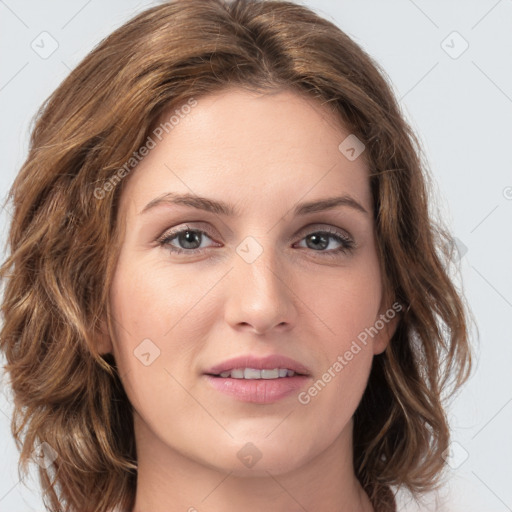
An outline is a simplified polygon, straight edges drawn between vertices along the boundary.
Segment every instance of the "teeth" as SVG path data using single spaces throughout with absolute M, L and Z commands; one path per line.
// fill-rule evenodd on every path
M 262 369 L 261 372 L 261 378 L 266 379 L 275 379 L 279 377 L 279 371 L 277 368 L 272 370 L 268 369 Z
M 258 379 L 262 378 L 262 371 L 257 369 L 247 368 L 243 371 L 244 379 Z
M 295 375 L 294 370 L 274 368 L 276 369 L 264 369 L 262 370 L 250 368 L 240 368 L 220 373 L 220 377 L 224 378 L 245 379 L 249 380 L 262 379 L 274 379 L 278 378 L 291 377 Z

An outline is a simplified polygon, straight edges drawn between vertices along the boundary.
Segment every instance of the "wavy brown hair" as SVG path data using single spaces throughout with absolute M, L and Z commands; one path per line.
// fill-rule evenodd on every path
M 104 39 L 70 74 L 39 110 L 30 141 L 29 153 L 9 193 L 13 214 L 8 240 L 8 252 L 0 273 L 5 288 L 1 308 L 3 320 L 0 343 L 14 397 L 12 432 L 21 455 L 18 471 L 25 473 L 35 447 L 46 442 L 58 456 L 48 467 L 38 467 L 45 505 L 52 511 L 106 512 L 115 507 L 130 511 L 134 504 L 137 470 L 131 405 L 123 389 L 112 354 L 99 354 L 95 341 L 103 318 L 110 322 L 108 293 L 120 245 L 117 218 L 119 197 L 128 179 L 118 171 L 146 141 L 164 112 L 232 85 L 260 91 L 294 90 L 330 108 L 366 146 L 380 260 L 387 297 L 406 306 L 386 351 L 375 357 L 367 388 L 354 418 L 354 471 L 378 511 L 394 510 L 393 488 L 405 487 L 417 495 L 437 486 L 445 463 L 442 456 L 450 440 L 444 400 L 468 378 L 471 362 L 466 305 L 449 272 L 449 234 L 429 213 L 428 187 L 430 179 L 418 140 L 402 114 L 383 70 L 345 33 L 304 6 L 284 1 L 233 0 L 178 0 L 145 10 Z

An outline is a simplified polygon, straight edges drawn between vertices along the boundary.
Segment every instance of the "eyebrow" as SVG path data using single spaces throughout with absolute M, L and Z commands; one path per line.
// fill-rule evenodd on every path
M 143 209 L 140 214 L 145 213 L 160 205 L 182 205 L 224 216 L 240 216 L 240 211 L 233 206 L 223 201 L 199 196 L 191 194 L 178 194 L 170 192 L 151 200 Z M 344 206 L 349 207 L 364 214 L 369 214 L 367 210 L 356 200 L 352 197 L 348 195 L 342 195 L 298 204 L 293 211 L 294 215 L 299 216 L 330 210 L 340 206 Z

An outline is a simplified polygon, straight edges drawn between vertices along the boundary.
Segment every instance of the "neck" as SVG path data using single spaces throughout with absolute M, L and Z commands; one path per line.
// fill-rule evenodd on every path
M 291 469 L 282 471 L 262 459 L 255 465 L 251 473 L 239 473 L 235 468 L 217 468 L 186 455 L 164 443 L 151 433 L 146 424 L 135 413 L 135 426 L 138 462 L 138 474 L 135 506 L 132 512 L 198 512 L 205 509 L 211 512 L 237 512 L 241 510 L 252 512 L 267 510 L 282 512 L 313 510 L 317 512 L 373 512 L 373 507 L 354 474 L 352 460 L 352 421 L 347 425 L 335 442 L 314 457 Z

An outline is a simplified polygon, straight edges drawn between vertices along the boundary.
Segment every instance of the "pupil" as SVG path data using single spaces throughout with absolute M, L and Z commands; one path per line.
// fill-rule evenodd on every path
M 320 247 L 321 249 L 325 249 L 328 245 L 328 238 L 324 235 L 312 234 L 307 237 L 307 243 L 308 247 L 315 249 Z M 309 242 L 312 241 L 313 245 L 311 246 Z M 320 245 L 318 245 L 318 242 L 320 242 Z M 317 245 L 314 244 L 316 243 Z
M 193 249 L 197 248 L 200 244 L 200 234 L 196 232 L 190 231 L 185 231 L 179 236 L 180 240 L 179 240 L 181 244 L 182 244 L 184 248 Z M 193 246 L 198 242 L 198 246 Z M 192 246 L 189 245 L 191 244 Z

